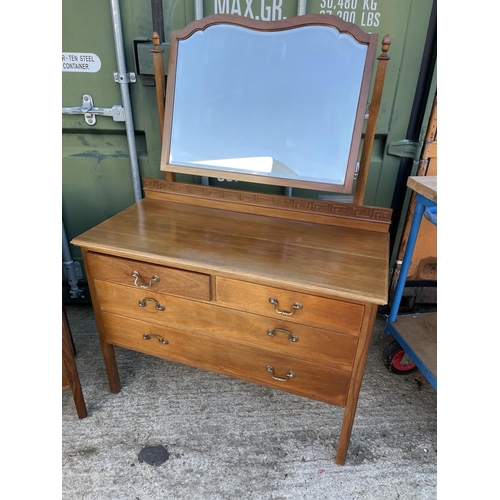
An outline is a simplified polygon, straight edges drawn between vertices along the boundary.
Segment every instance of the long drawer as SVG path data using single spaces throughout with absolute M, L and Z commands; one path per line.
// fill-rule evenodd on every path
M 266 349 L 262 349 L 199 333 L 178 330 L 160 325 L 108 313 L 102 313 L 106 341 L 111 344 L 226 375 L 340 406 L 345 405 L 351 375 L 349 371 L 286 356 Z
M 143 290 L 151 290 L 207 301 L 211 299 L 210 282 L 210 275 L 168 267 L 127 259 L 97 254 L 89 252 L 88 257 L 88 267 L 93 278 L 101 279 L 130 286 Z
M 216 299 L 219 303 L 224 304 L 244 310 L 273 317 L 273 318 L 286 316 L 288 321 L 306 323 L 354 335 L 359 335 L 363 319 L 364 309 L 363 305 L 286 290 L 236 280 L 217 276 L 216 281 Z
M 347 369 L 352 367 L 358 340 L 355 336 L 335 332 L 286 321 L 280 317 L 272 318 L 226 308 L 207 303 L 192 301 L 147 290 L 141 290 L 98 280 L 94 280 L 101 310 L 152 322 L 166 326 L 203 332 L 264 348 L 288 355 L 340 366 Z

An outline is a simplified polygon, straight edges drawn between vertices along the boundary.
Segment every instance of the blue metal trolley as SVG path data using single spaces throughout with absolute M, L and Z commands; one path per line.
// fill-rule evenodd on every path
M 394 298 L 386 324 L 386 333 L 393 336 L 402 349 L 399 354 L 407 355 L 426 378 L 435 390 L 437 390 L 437 313 L 404 314 L 400 315 L 398 313 L 408 273 L 422 218 L 422 216 L 437 226 L 437 176 L 416 176 L 409 177 L 407 185 L 416 192 L 416 203 L 415 210 L 400 273 L 395 292 Z

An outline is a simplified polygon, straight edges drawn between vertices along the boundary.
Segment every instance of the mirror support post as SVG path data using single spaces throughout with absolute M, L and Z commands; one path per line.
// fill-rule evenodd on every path
M 371 104 L 370 103 L 369 115 L 365 135 L 356 185 L 353 204 L 358 205 L 363 204 L 369 169 L 369 165 L 372 151 L 377 122 L 388 61 L 390 59 L 387 55 L 391 42 L 390 35 L 385 35 L 382 41 L 382 54 L 377 58 L 378 62 Z
M 154 69 L 154 73 L 156 93 L 159 122 L 159 128 L 161 140 L 163 140 L 164 117 L 165 113 L 165 75 L 163 57 L 164 50 L 159 47 L 160 41 L 160 35 L 154 30 L 152 37 L 153 43 L 155 48 L 149 51 L 152 53 Z M 165 172 L 165 180 L 170 181 L 175 181 L 175 173 L 171 172 Z
M 160 136 L 163 138 L 163 132 L 165 108 L 165 79 L 163 59 L 163 49 L 159 48 L 160 39 L 159 34 L 155 31 L 152 36 L 153 43 L 155 48 L 150 51 L 153 55 L 154 72 L 158 112 Z

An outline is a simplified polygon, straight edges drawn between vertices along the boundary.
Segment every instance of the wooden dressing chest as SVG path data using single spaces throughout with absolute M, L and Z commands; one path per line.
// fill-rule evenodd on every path
M 111 390 L 116 393 L 121 388 L 113 346 L 130 349 L 343 407 L 345 413 L 336 460 L 340 464 L 344 463 L 377 307 L 386 302 L 390 210 L 238 192 L 144 178 L 146 198 L 73 240 L 82 250 Z
M 390 210 L 362 205 L 391 38 L 384 36 L 366 128 L 365 121 L 378 37 L 334 16 L 310 14 L 287 20 L 265 22 L 231 15 L 212 15 L 171 33 L 166 101 L 159 102 L 159 111 L 165 111 L 161 166 L 166 180 L 143 178 L 145 198 L 71 241 L 81 247 L 111 390 L 118 393 L 120 384 L 114 349 L 115 345 L 346 408 L 335 461 L 344 465 L 377 308 L 387 302 Z M 309 190 L 352 193 L 358 154 L 364 128 L 365 132 L 352 204 L 220 188 L 202 180 L 204 176 Z M 175 183 L 175 173 L 201 176 L 201 184 Z M 159 71 L 158 89 L 164 84 L 164 72 Z

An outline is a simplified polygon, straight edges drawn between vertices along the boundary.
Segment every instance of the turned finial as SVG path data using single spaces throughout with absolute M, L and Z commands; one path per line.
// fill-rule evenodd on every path
M 154 30 L 152 37 L 153 45 L 154 43 L 155 48 L 158 48 L 160 40 L 159 34 L 155 31 Z
M 387 53 L 391 44 L 391 40 L 390 36 L 387 34 L 383 37 L 382 44 L 382 53 L 379 57 L 378 59 L 389 59 Z

